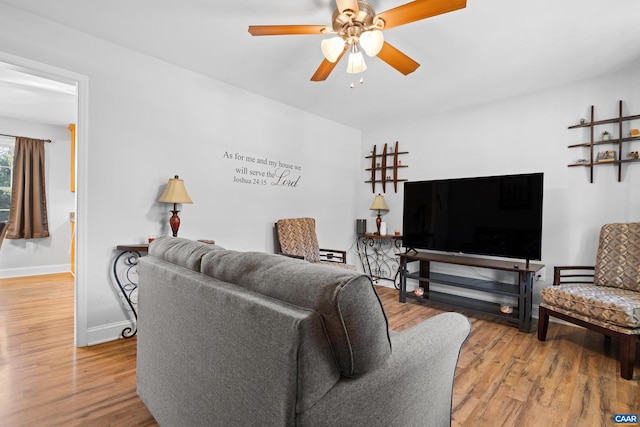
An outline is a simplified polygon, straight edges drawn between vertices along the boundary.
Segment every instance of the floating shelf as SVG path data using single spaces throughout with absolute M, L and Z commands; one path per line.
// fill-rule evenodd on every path
M 388 152 L 388 144 L 385 144 L 381 153 L 378 153 L 376 145 L 374 145 L 371 155 L 365 157 L 365 159 L 371 159 L 371 167 L 365 169 L 365 171 L 370 172 L 371 178 L 364 182 L 372 185 L 372 192 L 376 194 L 376 184 L 381 184 L 382 188 L 382 192 L 386 193 L 386 186 L 387 182 L 393 183 L 394 190 L 397 194 L 398 183 L 408 181 L 405 179 L 399 179 L 398 174 L 399 169 L 408 167 L 407 165 L 403 165 L 399 159 L 400 155 L 408 154 L 408 152 L 399 152 L 399 144 L 396 140 L 393 152 Z M 392 170 L 392 177 L 387 177 L 387 170 Z M 388 158 L 391 157 L 392 163 L 388 165 Z M 379 179 L 376 175 L 379 170 Z M 380 164 L 376 161 L 380 159 Z
M 589 158 L 587 162 L 569 164 L 568 167 L 589 167 L 589 181 L 593 184 L 594 178 L 593 166 L 612 165 L 617 166 L 617 178 L 618 182 L 622 182 L 622 165 L 625 164 L 638 162 L 640 159 L 622 159 L 623 144 L 636 141 L 640 141 L 640 136 L 633 136 L 623 137 L 623 131 L 622 126 L 623 122 L 635 120 L 640 120 L 640 115 L 623 116 L 623 101 L 619 100 L 619 117 L 600 120 L 594 120 L 594 106 L 592 105 L 590 109 L 590 121 L 569 126 L 568 129 L 588 128 L 590 132 L 589 142 L 569 145 L 568 148 L 575 148 L 584 147 L 589 149 Z M 600 140 L 596 141 L 594 135 L 594 126 L 607 124 L 618 124 L 618 138 L 614 138 L 607 140 Z M 610 161 L 597 161 L 597 153 L 594 152 L 594 147 L 603 145 L 615 145 L 617 149 L 618 160 Z

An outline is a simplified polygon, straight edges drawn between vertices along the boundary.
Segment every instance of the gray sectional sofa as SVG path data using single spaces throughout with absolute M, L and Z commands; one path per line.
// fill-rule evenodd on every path
M 160 426 L 450 426 L 453 379 L 460 349 L 470 332 L 470 323 L 464 316 L 454 313 L 440 314 L 400 333 L 389 331 L 384 311 L 370 279 L 365 275 L 272 254 L 233 251 L 180 238 L 162 237 L 150 244 L 149 255 L 139 260 L 137 381 L 138 393 Z

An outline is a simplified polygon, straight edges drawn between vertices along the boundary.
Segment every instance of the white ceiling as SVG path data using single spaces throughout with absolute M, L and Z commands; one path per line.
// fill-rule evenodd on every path
M 76 86 L 52 80 L 35 75 L 27 73 L 21 68 L 0 61 L 0 117 L 5 117 L 39 123 L 66 126 L 71 123 L 75 123 L 77 95 Z
M 361 129 L 404 118 L 416 120 L 434 113 L 513 96 L 613 72 L 640 58 L 640 0 L 468 0 L 466 8 L 385 31 L 385 39 L 421 64 L 417 71 L 406 77 L 376 58 L 367 58 L 368 71 L 355 77 L 346 73 L 346 57 L 325 82 L 316 83 L 308 81 L 323 59 L 319 46 L 323 36 L 286 36 L 252 37 L 247 31 L 248 25 L 289 24 L 310 24 L 329 25 L 334 2 L 330 0 L 180 0 L 121 0 L 99 1 L 75 0 L 0 0 L 6 4 L 81 31 L 333 120 Z M 380 0 L 372 2 L 379 12 L 401 5 L 407 0 Z M 361 75 L 365 81 L 362 86 L 358 82 Z M 0 115 L 6 110 L 0 104 Z

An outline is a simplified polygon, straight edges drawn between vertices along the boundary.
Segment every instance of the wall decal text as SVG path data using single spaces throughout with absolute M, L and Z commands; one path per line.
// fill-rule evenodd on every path
M 287 161 L 278 160 L 260 156 L 253 156 L 236 152 L 224 151 L 223 158 L 235 162 L 232 180 L 236 184 L 294 188 L 300 184 L 302 167 Z

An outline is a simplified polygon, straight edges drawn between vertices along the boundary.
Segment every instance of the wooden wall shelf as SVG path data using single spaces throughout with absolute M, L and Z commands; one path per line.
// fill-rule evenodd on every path
M 590 183 L 594 182 L 594 166 L 612 165 L 617 168 L 617 179 L 620 183 L 622 179 L 622 165 L 632 163 L 640 162 L 640 159 L 623 158 L 623 151 L 624 144 L 636 141 L 640 141 L 640 136 L 623 136 L 623 123 L 629 121 L 636 120 L 640 120 L 640 115 L 635 115 L 623 116 L 623 101 L 619 100 L 619 117 L 600 120 L 595 120 L 594 106 L 592 105 L 590 109 L 590 121 L 569 126 L 568 129 L 588 128 L 590 131 L 589 141 L 582 143 L 569 145 L 568 148 L 575 148 L 582 147 L 589 148 L 589 159 L 585 162 L 580 162 L 569 164 L 568 167 L 585 167 L 589 168 Z M 599 125 L 612 124 L 618 124 L 618 137 L 607 140 L 595 140 L 595 127 Z M 612 161 L 598 161 L 597 156 L 597 152 L 594 151 L 594 147 L 603 146 L 612 144 L 617 151 L 617 158 Z
M 376 184 L 381 184 L 382 188 L 382 192 L 386 193 L 386 182 L 393 182 L 394 192 L 397 192 L 398 183 L 408 181 L 405 179 L 400 179 L 398 176 L 399 169 L 409 167 L 400 161 L 398 157 L 409 153 L 407 152 L 399 152 L 399 143 L 396 141 L 392 152 L 388 152 L 388 144 L 384 145 L 382 152 L 378 153 L 376 145 L 374 145 L 371 155 L 365 157 L 365 159 L 371 159 L 371 167 L 365 169 L 365 171 L 370 172 L 370 179 L 364 182 L 372 184 L 372 192 L 376 194 Z M 387 170 L 391 171 L 391 175 L 387 176 Z M 379 171 L 379 177 L 376 176 Z M 391 159 L 391 164 L 388 163 Z

